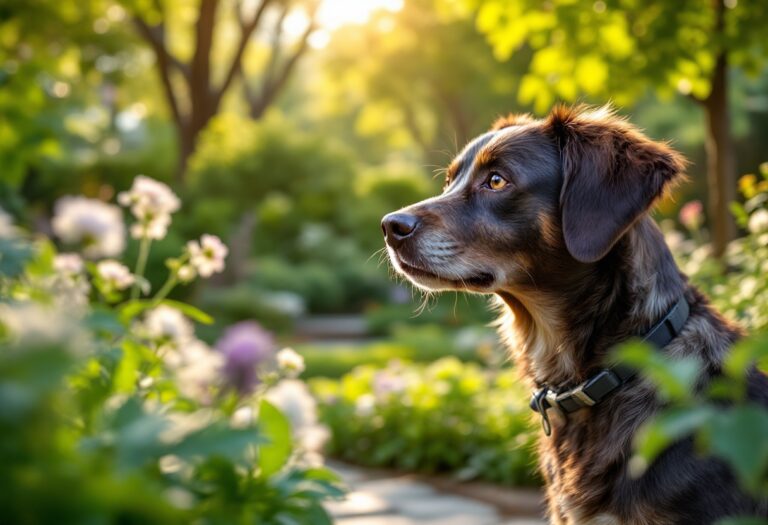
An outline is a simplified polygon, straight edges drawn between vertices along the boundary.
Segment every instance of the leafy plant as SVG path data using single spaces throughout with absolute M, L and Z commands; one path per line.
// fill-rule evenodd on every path
M 0 505 L 7 523 L 90 522 L 152 523 L 271 523 L 276 524 L 331 523 L 322 501 L 342 494 L 336 475 L 318 465 L 290 411 L 280 410 L 289 395 L 301 395 L 301 382 L 293 378 L 304 369 L 302 358 L 288 348 L 275 353 L 274 338 L 253 321 L 230 326 L 212 349 L 196 338 L 193 322 L 208 324 L 214 320 L 196 307 L 166 298 L 175 285 L 222 271 L 227 248 L 213 235 L 190 242 L 180 256 L 167 261 L 167 283 L 152 294 L 143 274 L 151 243 L 164 237 L 179 202 L 166 186 L 147 178 L 138 178 L 131 190 L 118 197 L 135 218 L 130 230 L 140 246 L 135 272 L 116 260 L 125 245 L 122 212 L 112 205 L 75 197 L 58 206 L 52 228 L 59 237 L 91 258 L 87 262 L 77 253 L 58 253 L 48 238 L 31 239 L 5 219 L 0 230 L 0 423 Z
M 321 418 L 333 431 L 328 450 L 333 455 L 367 465 L 392 467 L 430 472 L 452 472 L 461 479 L 479 478 L 514 485 L 538 483 L 533 452 L 534 433 L 531 426 L 530 411 L 512 369 L 490 372 L 473 363 L 463 363 L 452 357 L 446 357 L 426 366 L 393 362 L 384 368 L 361 366 L 337 381 L 317 379 L 310 382 L 321 402 Z

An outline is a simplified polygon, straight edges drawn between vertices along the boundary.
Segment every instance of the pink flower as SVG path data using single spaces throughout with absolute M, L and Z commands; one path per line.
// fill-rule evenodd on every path
M 700 228 L 703 222 L 703 206 L 700 200 L 694 200 L 696 201 L 691 201 L 682 206 L 679 213 L 679 218 L 684 227 L 692 231 Z

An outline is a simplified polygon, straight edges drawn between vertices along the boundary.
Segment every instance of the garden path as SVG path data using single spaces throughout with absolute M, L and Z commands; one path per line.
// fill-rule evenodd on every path
M 457 495 L 455 490 L 449 491 L 444 484 L 429 483 L 424 479 L 409 475 L 367 470 L 332 461 L 327 465 L 339 474 L 350 490 L 345 500 L 330 503 L 326 505 L 338 525 L 545 525 L 543 520 L 535 516 L 540 515 L 541 497 L 538 492 L 530 490 L 503 489 L 505 500 L 503 505 L 493 504 L 486 498 L 469 497 L 465 494 Z M 494 494 L 491 499 L 498 499 L 498 494 Z

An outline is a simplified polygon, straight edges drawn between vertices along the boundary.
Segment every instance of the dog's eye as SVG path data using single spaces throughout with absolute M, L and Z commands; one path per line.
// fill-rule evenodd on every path
M 499 190 L 505 187 L 509 183 L 506 179 L 496 172 L 492 172 L 489 177 L 487 183 L 488 187 L 493 190 Z

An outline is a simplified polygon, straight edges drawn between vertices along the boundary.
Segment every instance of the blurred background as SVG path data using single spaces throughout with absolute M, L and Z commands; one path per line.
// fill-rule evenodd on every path
M 146 275 L 156 289 L 167 275 L 163 261 L 204 232 L 216 234 L 230 247 L 226 270 L 208 281 L 175 289 L 174 298 L 194 303 L 215 318 L 217 323 L 197 329 L 202 339 L 213 341 L 223 327 L 244 319 L 256 320 L 305 357 L 307 377 L 321 400 L 347 397 L 349 404 L 326 410 L 323 417 L 332 430 L 330 454 L 363 463 L 450 472 L 513 484 L 535 484 L 525 415 L 525 393 L 509 394 L 517 386 L 489 322 L 494 318 L 485 297 L 449 294 L 426 298 L 392 275 L 384 254 L 379 222 L 384 214 L 440 191 L 443 168 L 470 138 L 488 128 L 494 119 L 509 112 L 545 113 L 557 102 L 613 103 L 652 138 L 669 141 L 690 159 L 689 180 L 656 211 L 673 237 L 693 257 L 689 272 L 725 253 L 728 242 L 744 232 L 730 214 L 730 203 L 750 196 L 738 193 L 738 176 L 754 172 L 768 157 L 767 3 L 742 0 L 635 1 L 631 0 L 0 0 L 0 206 L 31 230 L 48 233 L 54 203 L 62 196 L 80 194 L 107 201 L 128 188 L 139 173 L 171 185 L 183 202 L 170 234 L 154 246 Z M 415 416 L 397 413 L 398 399 L 373 427 L 350 422 L 390 394 L 410 390 L 423 419 L 403 436 L 399 425 Z M 490 407 L 470 448 L 461 448 L 469 431 L 455 424 L 478 416 L 478 403 Z M 423 390 L 444 380 L 453 397 Z M 415 369 L 435 380 L 402 383 Z M 691 200 L 705 203 L 679 215 L 680 207 Z M 707 277 L 701 281 L 723 291 L 721 280 Z M 500 370 L 489 384 L 480 371 Z M 129 244 L 127 260 L 135 259 L 136 242 Z M 517 405 L 505 413 L 500 400 Z

